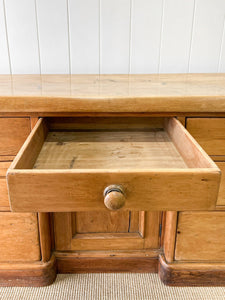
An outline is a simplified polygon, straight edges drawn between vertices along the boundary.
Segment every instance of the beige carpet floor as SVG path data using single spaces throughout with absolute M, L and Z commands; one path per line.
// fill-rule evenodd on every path
M 84 274 L 62 275 L 58 275 L 55 283 L 51 286 L 39 288 L 22 288 L 10 287 L 0 288 L 0 300 L 35 299 L 39 300 L 76 299 L 101 299 L 106 300 L 111 299 L 115 300 L 144 299 L 154 299 L 191 300 L 212 300 L 225 299 L 225 287 L 168 287 L 163 285 L 160 281 L 157 274 L 133 274 L 128 273 L 124 274 Z

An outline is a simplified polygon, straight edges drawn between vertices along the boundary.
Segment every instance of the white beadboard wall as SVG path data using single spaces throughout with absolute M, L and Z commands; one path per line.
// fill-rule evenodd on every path
M 225 0 L 19 0 L 0 0 L 0 74 L 90 74 L 105 74 L 122 73 L 126 74 L 143 73 L 206 73 L 225 72 Z

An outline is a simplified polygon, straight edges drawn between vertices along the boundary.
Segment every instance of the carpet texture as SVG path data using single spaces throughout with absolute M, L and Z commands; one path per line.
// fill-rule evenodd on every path
M 225 287 L 168 287 L 163 285 L 160 281 L 157 274 L 133 274 L 129 273 L 123 274 L 84 274 L 62 275 L 58 275 L 55 283 L 51 286 L 39 288 L 22 288 L 10 287 L 0 288 L 0 300 L 35 299 L 36 300 L 79 299 L 101 299 L 105 300 L 111 299 L 115 300 L 144 299 L 152 299 L 156 300 L 161 299 L 185 300 L 183 299 L 194 300 L 210 300 L 225 299 Z

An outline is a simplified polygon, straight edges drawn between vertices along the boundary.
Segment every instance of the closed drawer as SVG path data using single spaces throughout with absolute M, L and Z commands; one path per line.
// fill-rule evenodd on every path
M 177 236 L 176 241 L 175 260 L 191 261 L 225 261 L 225 240 L 224 236 L 225 230 L 225 212 L 181 212 L 178 216 Z
M 225 118 L 187 118 L 187 122 L 186 125 L 187 129 L 190 133 L 207 153 L 209 155 L 225 155 Z
M 179 122 L 173 118 L 164 119 L 150 118 L 108 118 L 84 119 L 80 118 L 59 120 L 54 119 L 40 119 L 18 154 L 8 171 L 7 176 L 11 206 L 14 211 L 21 211 L 58 212 L 107 210 L 106 206 L 111 209 L 138 210 L 184 210 L 214 209 L 216 203 L 220 179 L 220 172 L 218 168 Z
M 30 119 L 28 118 L 0 118 L 0 156 L 3 155 L 16 155 L 17 153 L 20 149 L 30 132 L 31 127 L 30 126 Z
M 8 192 L 6 178 L 6 174 L 7 170 L 9 167 L 11 163 L 12 162 L 0 162 L 0 211 L 8 211 L 10 210 L 9 203 Z
M 39 244 L 38 229 L 37 214 L 33 213 L 22 213 L 0 212 L 0 238 L 1 242 L 0 249 L 0 262 L 9 261 L 16 261 L 20 262 L 25 261 L 33 261 L 40 260 L 40 253 Z

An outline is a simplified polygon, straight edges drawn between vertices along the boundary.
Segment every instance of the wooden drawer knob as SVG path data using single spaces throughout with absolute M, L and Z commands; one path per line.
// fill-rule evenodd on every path
M 109 185 L 104 191 L 104 203 L 107 208 L 111 210 L 117 210 L 123 207 L 125 203 L 125 196 L 124 191 L 122 187 L 118 185 Z

